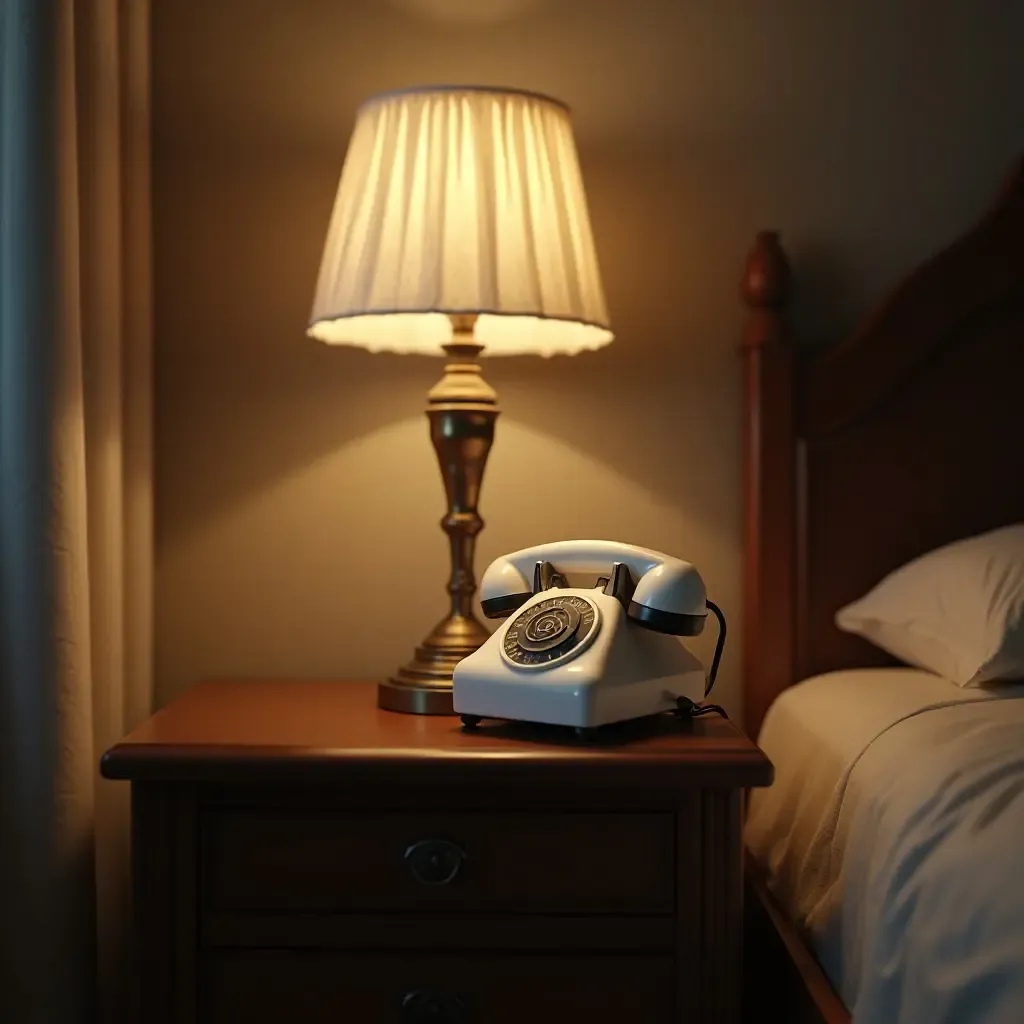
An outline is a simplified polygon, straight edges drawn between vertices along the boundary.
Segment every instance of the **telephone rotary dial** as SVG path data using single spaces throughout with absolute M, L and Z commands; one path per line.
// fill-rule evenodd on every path
M 600 613 L 596 605 L 585 597 L 569 594 L 545 599 L 517 615 L 506 629 L 500 652 L 512 665 L 523 668 L 545 669 L 569 660 L 582 652 L 595 637 L 600 621 Z

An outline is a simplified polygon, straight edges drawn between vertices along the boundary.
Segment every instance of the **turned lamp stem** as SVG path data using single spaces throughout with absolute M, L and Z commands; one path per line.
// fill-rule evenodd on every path
M 450 542 L 449 612 L 416 649 L 414 659 L 378 687 L 378 704 L 384 709 L 423 714 L 452 714 L 452 675 L 456 664 L 487 640 L 489 633 L 473 614 L 472 603 L 476 588 L 473 566 L 476 538 L 484 524 L 477 510 L 484 469 L 494 436 L 494 425 L 499 412 L 496 392 L 483 379 L 477 359 L 483 347 L 474 335 L 476 314 L 452 314 L 452 340 L 442 347 L 449 359 L 441 379 L 428 393 L 427 413 L 431 438 L 441 468 L 448 508 L 440 524 Z

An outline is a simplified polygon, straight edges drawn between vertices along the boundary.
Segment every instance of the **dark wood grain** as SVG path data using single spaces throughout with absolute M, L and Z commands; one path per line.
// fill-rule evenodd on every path
M 676 1022 L 702 1021 L 704 997 L 703 980 L 700 976 L 703 904 L 704 893 L 701 887 L 703 855 L 703 838 L 700 833 L 702 791 L 698 790 L 683 790 L 677 796 L 676 888 L 679 924 L 676 953 L 677 959 L 676 982 Z
M 207 957 L 205 1019 L 240 1024 L 280 1024 L 285 1021 L 306 1024 L 335 1024 L 346 1020 L 362 1024 L 404 1024 L 402 1001 L 409 992 L 426 991 L 460 1000 L 464 1016 L 437 1016 L 435 1024 L 512 1024 L 578 1021 L 590 1024 L 621 1024 L 625 1021 L 652 1023 L 672 1019 L 673 962 L 671 956 L 576 955 L 402 954 L 237 951 L 211 954 Z
M 106 778 L 214 781 L 240 779 L 327 781 L 358 772 L 366 785 L 392 785 L 412 789 L 464 784 L 469 765 L 475 779 L 496 785 L 543 785 L 553 781 L 593 788 L 594 783 L 632 788 L 646 784 L 761 786 L 771 780 L 770 763 L 734 724 L 714 716 L 686 724 L 670 716 L 607 728 L 597 743 L 579 739 L 569 730 L 490 722 L 476 731 L 464 731 L 455 717 L 406 715 L 380 710 L 367 696 L 377 684 L 324 681 L 213 681 L 197 684 L 180 699 L 158 713 L 104 755 L 101 766 Z
M 786 331 L 787 304 L 790 296 L 791 276 L 786 256 L 776 232 L 760 232 L 749 255 L 740 288 L 749 313 L 741 350 L 744 358 L 744 419 L 743 440 L 745 516 L 744 520 L 745 556 L 743 561 L 745 720 L 751 733 L 758 728 L 771 699 L 793 680 L 795 632 L 793 617 L 796 581 L 796 488 L 795 433 L 796 355 Z
M 133 786 L 131 797 L 132 876 L 134 932 L 136 941 L 132 956 L 136 969 L 132 984 L 131 998 L 136 1020 L 154 1024 L 174 1024 L 175 957 L 174 938 L 174 850 L 173 787 L 163 783 L 143 783 Z
M 611 950 L 632 952 L 673 950 L 679 941 L 675 917 L 513 915 L 509 914 L 474 914 L 468 922 L 465 914 L 274 913 L 210 911 L 205 915 L 201 943 L 207 947 L 230 947 L 303 949 L 450 950 L 465 946 L 467 931 L 472 934 L 474 950 L 534 951 Z M 690 969 L 693 959 L 684 959 L 682 974 L 691 985 Z
M 175 786 L 172 805 L 173 833 L 171 837 L 174 869 L 172 886 L 173 898 L 173 936 L 175 1024 L 194 1024 L 197 1012 L 197 980 L 196 976 L 199 921 L 199 862 L 196 801 L 194 787 L 188 784 Z
M 738 1020 L 741 1002 L 741 988 L 732 983 L 735 978 L 742 976 L 743 924 L 742 849 L 742 798 L 737 790 L 707 790 L 701 791 L 701 838 L 700 887 L 710 898 L 703 904 L 699 944 L 701 993 L 711 993 L 713 998 L 702 1004 L 701 1020 L 721 1024 Z
M 325 811 L 272 812 L 255 810 L 211 815 L 206 824 L 208 906 L 216 910 L 290 911 L 557 914 L 675 914 L 675 883 L 673 870 L 675 820 L 673 814 L 625 813 L 588 814 L 568 811 L 481 813 L 350 812 L 342 817 Z M 447 884 L 423 884 L 403 857 L 409 846 L 422 841 L 440 840 L 457 848 L 465 858 Z
M 417 811 L 452 812 L 454 801 L 459 812 L 527 812 L 536 811 L 617 812 L 626 807 L 629 813 L 673 811 L 681 788 L 673 785 L 633 786 L 625 796 L 621 787 L 594 785 L 587 771 L 575 769 L 566 761 L 561 771 L 552 773 L 546 786 L 495 786 L 464 767 L 458 786 L 396 788 L 373 786 L 347 786 L 314 778 L 300 778 L 283 782 L 261 776 L 254 783 L 239 779 L 226 782 L 211 782 L 202 786 L 203 806 L 206 811 L 262 809 L 270 813 L 276 810 L 329 810 L 337 814 L 392 811 L 408 812 L 411 806 Z

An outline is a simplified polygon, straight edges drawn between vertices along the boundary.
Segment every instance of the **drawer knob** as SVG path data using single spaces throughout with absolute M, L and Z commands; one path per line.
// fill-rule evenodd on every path
M 463 1003 L 456 996 L 425 990 L 409 991 L 402 999 L 402 1024 L 467 1024 L 468 1020 Z
M 422 884 L 431 885 L 447 885 L 459 875 L 466 854 L 455 844 L 446 840 L 431 839 L 418 841 L 407 848 L 404 857 L 415 879 Z

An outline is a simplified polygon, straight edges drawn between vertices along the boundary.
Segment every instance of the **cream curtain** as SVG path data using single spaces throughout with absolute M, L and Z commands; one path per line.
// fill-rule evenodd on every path
M 0 14 L 3 84 L 0 213 L 0 765 L 2 962 L 0 1020 L 22 1023 L 131 1020 L 127 792 L 98 778 L 99 755 L 152 710 L 151 260 L 150 256 L 148 4 L 140 0 L 4 0 Z

